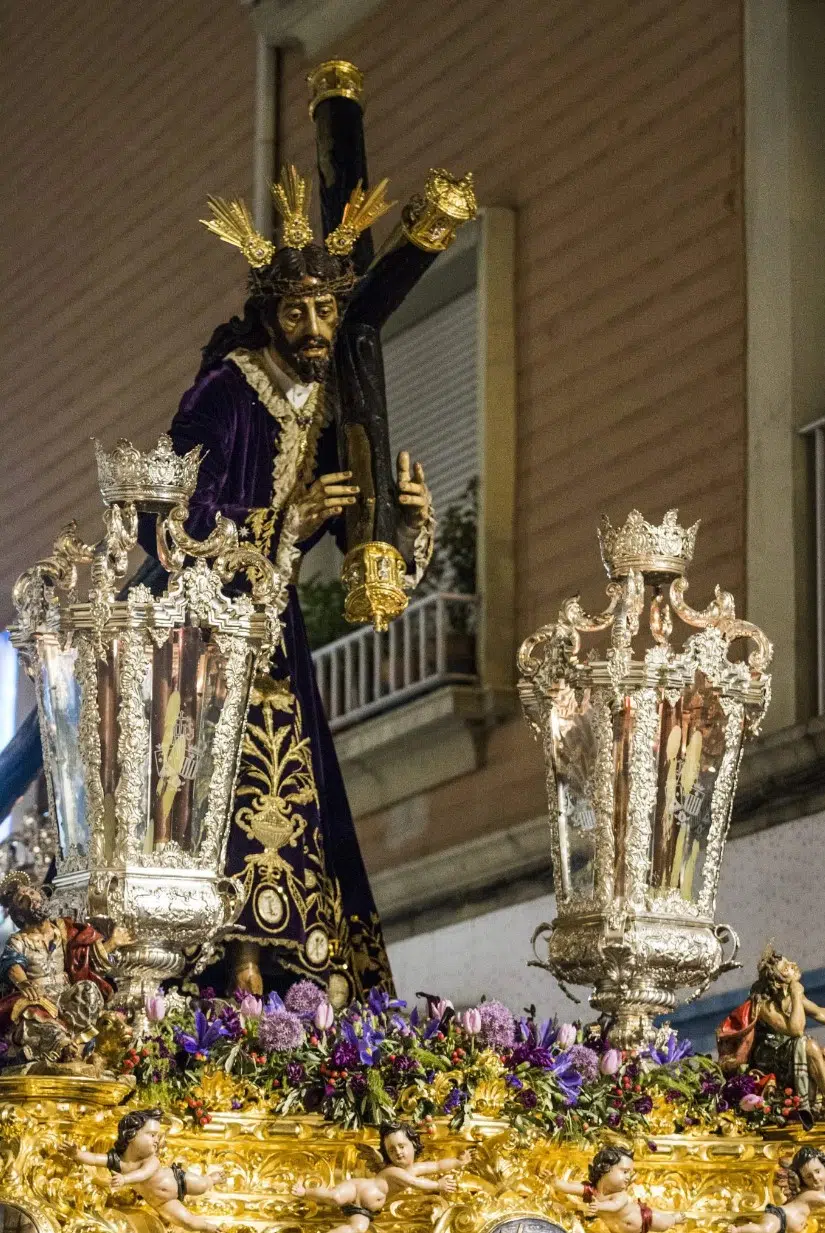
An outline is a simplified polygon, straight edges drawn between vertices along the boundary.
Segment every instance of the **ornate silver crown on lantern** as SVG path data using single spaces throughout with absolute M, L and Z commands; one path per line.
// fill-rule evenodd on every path
M 555 922 L 538 926 L 532 944 L 547 938 L 546 956 L 535 960 L 565 985 L 593 985 L 591 1004 L 613 1019 L 612 1039 L 622 1046 L 638 1045 L 651 1035 L 653 1016 L 674 1009 L 679 989 L 697 997 L 720 973 L 734 966 L 738 941 L 730 927 L 713 922 L 718 881 L 744 738 L 757 732 L 769 701 L 771 644 L 758 627 L 736 618 L 733 597 L 717 587 L 714 600 L 701 612 L 687 605 L 685 570 L 692 558 L 699 524 L 684 530 L 671 510 L 660 526 L 651 525 L 635 510 L 619 529 L 604 518 L 599 538 L 608 577 L 609 606 L 599 615 L 587 615 L 576 597 L 563 604 L 558 619 L 527 639 L 519 650 L 520 693 L 527 720 L 543 744 L 547 768 L 551 850 L 557 907 Z M 594 649 L 581 657 L 581 635 L 610 631 L 610 645 L 601 657 Z M 634 658 L 634 645 L 648 594 L 648 649 Z M 695 630 L 679 649 L 671 644 L 674 614 Z M 730 659 L 731 645 L 743 639 L 753 644 L 747 661 Z M 732 944 L 732 955 L 723 959 L 724 944 Z
M 179 458 L 165 436 L 146 454 L 123 440 L 110 452 L 97 448 L 100 487 L 106 503 L 104 538 L 97 544 L 82 543 L 74 523 L 63 530 L 50 556 L 22 574 L 13 590 L 18 619 L 11 636 L 35 682 L 50 809 L 57 833 L 55 899 L 63 912 L 124 925 L 134 941 L 115 954 L 114 970 L 123 999 L 135 1008 L 167 977 L 182 973 L 188 961 L 206 963 L 222 932 L 237 919 L 242 896 L 223 873 L 235 783 L 253 675 L 265 669 L 279 635 L 294 552 L 294 535 L 287 527 L 275 567 L 251 546 L 240 543 L 235 524 L 219 515 L 208 539 L 198 542 L 186 533 L 187 501 L 197 481 L 199 450 Z M 163 593 L 154 596 L 145 585 L 134 585 L 118 599 L 130 551 L 136 544 L 139 512 L 155 515 L 158 556 L 170 575 Z M 241 573 L 250 580 L 249 594 L 228 595 L 224 587 Z M 89 566 L 90 584 L 86 597 L 79 596 L 78 567 Z

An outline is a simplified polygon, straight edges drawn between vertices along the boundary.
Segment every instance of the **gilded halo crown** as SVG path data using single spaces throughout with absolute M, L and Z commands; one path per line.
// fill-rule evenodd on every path
M 219 197 L 208 197 L 208 205 L 214 217 L 200 220 L 209 231 L 240 250 L 254 273 L 262 271 L 274 260 L 277 250 L 273 243 L 257 231 L 247 205 L 241 199 L 228 201 Z M 311 181 L 303 177 L 292 164 L 282 169 L 279 181 L 271 186 L 275 206 L 282 219 L 282 242 L 285 247 L 300 249 L 313 243 L 313 232 L 309 217 Z M 327 249 L 332 255 L 344 257 L 350 254 L 360 234 L 374 224 L 395 203 L 386 201 L 384 197 L 388 183 L 386 179 L 369 191 L 359 182 L 354 189 L 346 206 L 340 223 L 325 240 Z
M 187 504 L 196 486 L 201 457 L 201 447 L 197 446 L 183 457 L 175 454 L 170 436 L 162 434 L 153 450 L 142 452 L 125 439 L 119 439 L 112 451 L 107 451 L 95 440 L 99 488 L 104 501 L 109 505 L 132 503 L 143 509 L 150 511 Z
M 672 577 L 683 575 L 693 556 L 699 521 L 686 529 L 678 524 L 678 510 L 667 511 L 660 526 L 656 526 L 647 522 L 638 510 L 632 510 L 621 528 L 614 528 L 606 514 L 602 518 L 602 524 L 598 533 L 602 559 L 609 577 L 615 579 L 626 577 L 633 569 L 647 575 Z

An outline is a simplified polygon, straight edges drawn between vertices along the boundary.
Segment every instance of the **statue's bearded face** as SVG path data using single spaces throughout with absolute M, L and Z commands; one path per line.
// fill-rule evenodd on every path
M 269 326 L 275 348 L 299 379 L 307 383 L 324 381 L 331 360 L 334 337 L 339 321 L 339 310 L 336 297 L 316 279 L 304 278 L 305 292 L 299 295 L 282 297 L 277 304 L 274 320 L 270 320 Z
M 21 926 L 40 924 L 47 919 L 49 915 L 46 898 L 39 889 L 26 887 L 19 890 L 14 898 L 11 913 L 14 922 Z

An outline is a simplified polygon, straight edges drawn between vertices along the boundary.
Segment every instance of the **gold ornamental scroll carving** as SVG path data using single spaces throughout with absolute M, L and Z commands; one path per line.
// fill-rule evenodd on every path
M 286 1233 L 321 1233 L 334 1223 L 335 1210 L 302 1203 L 291 1194 L 295 1181 L 311 1176 L 325 1185 L 378 1169 L 376 1130 L 345 1131 L 314 1116 L 273 1117 L 263 1108 L 230 1111 L 231 1080 L 227 1075 L 223 1102 L 211 1093 L 217 1108 L 209 1126 L 195 1129 L 174 1114 L 167 1115 L 163 1159 L 202 1169 L 225 1168 L 226 1181 L 189 1206 L 224 1229 Z M 112 1196 L 106 1171 L 75 1165 L 65 1153 L 68 1140 L 94 1151 L 108 1150 L 129 1089 L 122 1081 L 18 1076 L 0 1079 L 0 1203 L 17 1209 L 29 1218 L 37 1233 L 161 1233 L 163 1227 L 143 1204 L 133 1202 L 127 1191 Z M 518 1132 L 495 1120 L 475 1119 L 458 1134 L 439 1121 L 425 1144 L 425 1156 L 435 1158 L 473 1148 L 472 1161 L 458 1175 L 456 1192 L 439 1196 L 403 1193 L 390 1203 L 378 1222 L 382 1233 L 494 1233 L 502 1225 L 511 1233 L 518 1221 L 554 1224 L 569 1233 L 581 1233 L 580 1217 L 553 1188 L 554 1178 L 582 1179 L 597 1145 L 572 1145 Z M 722 1133 L 715 1135 L 669 1134 L 665 1109 L 653 1139 L 633 1144 L 636 1169 L 633 1193 L 662 1209 L 686 1213 L 686 1229 L 705 1230 L 776 1201 L 779 1162 L 804 1144 L 825 1147 L 825 1130 L 770 1138 Z

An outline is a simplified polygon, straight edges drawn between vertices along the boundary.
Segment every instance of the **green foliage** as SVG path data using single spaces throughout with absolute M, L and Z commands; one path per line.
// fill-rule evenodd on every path
M 315 578 L 299 584 L 298 594 L 307 630 L 309 643 L 311 650 L 316 650 L 352 631 L 352 627 L 345 619 L 343 614 L 345 594 L 342 582 L 337 578 L 326 581 Z
M 474 477 L 468 483 L 461 497 L 448 507 L 436 531 L 436 549 L 425 580 L 427 591 L 445 590 L 474 595 L 476 588 L 477 530 L 478 512 L 478 478 Z

